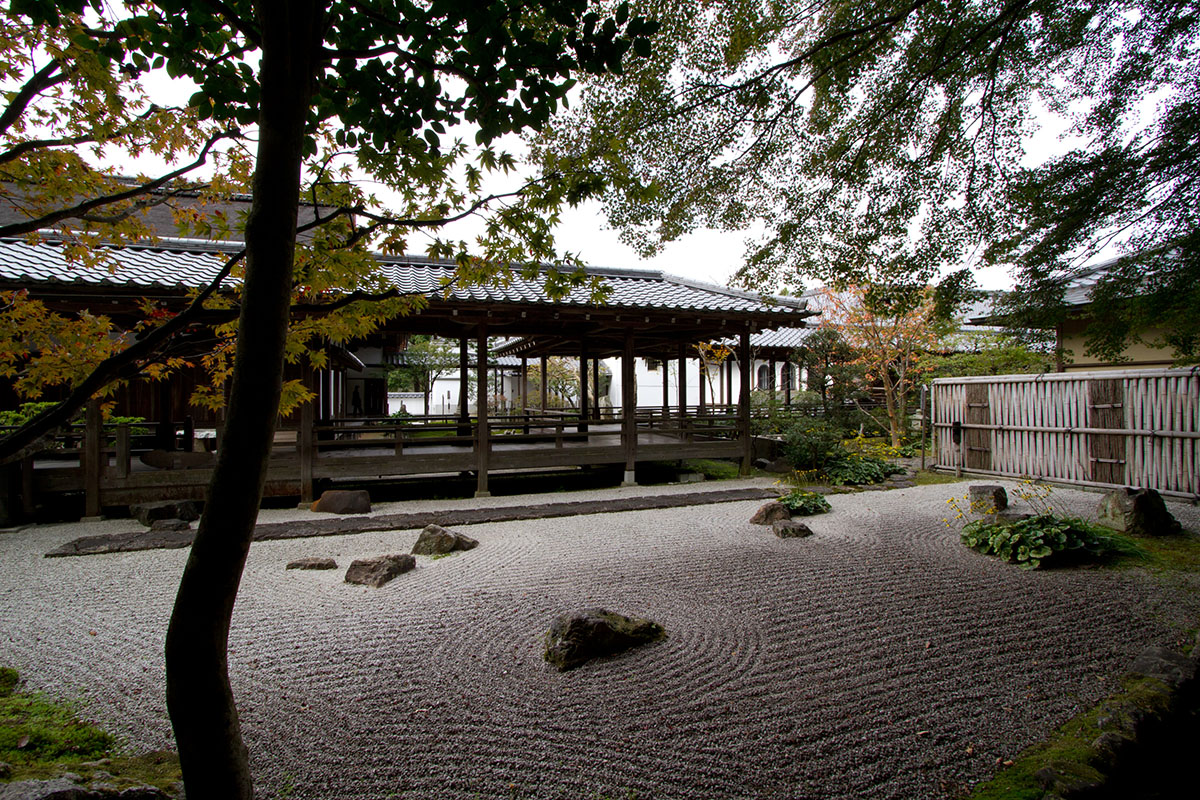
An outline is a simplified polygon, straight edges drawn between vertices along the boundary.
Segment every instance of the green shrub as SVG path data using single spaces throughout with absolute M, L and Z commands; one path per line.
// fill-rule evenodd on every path
M 883 460 L 869 456 L 847 454 L 847 455 L 832 459 L 824 465 L 824 470 L 831 484 L 838 485 L 864 485 L 882 483 L 890 475 L 903 472 L 902 468 Z
M 8 410 L 0 411 L 0 426 L 19 426 L 24 424 L 41 412 L 56 405 L 54 402 L 29 402 L 21 404 L 16 410 Z
M 1101 560 L 1118 555 L 1140 556 L 1144 553 L 1132 540 L 1077 518 L 1066 518 L 1046 514 L 1011 522 L 977 520 L 967 523 L 962 530 L 961 539 L 964 544 L 980 553 L 997 556 L 1024 569 L 1036 569 L 1040 567 Z
M 840 431 L 821 419 L 804 418 L 797 420 L 784 431 L 784 442 L 781 453 L 797 470 L 822 469 L 832 460 L 847 455 L 841 440 Z
M 794 489 L 779 499 L 781 503 L 789 509 L 793 515 L 807 516 L 830 512 L 831 507 L 825 497 L 820 494 L 800 489 Z

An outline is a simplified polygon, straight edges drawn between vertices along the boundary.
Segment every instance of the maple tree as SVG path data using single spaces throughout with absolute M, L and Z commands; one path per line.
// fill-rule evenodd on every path
M 195 321 L 214 321 L 236 337 L 236 354 L 211 356 L 229 383 L 228 415 L 205 507 L 182 577 L 166 639 L 167 699 L 189 797 L 249 798 L 254 789 L 226 665 L 229 628 L 258 509 L 284 385 L 283 365 L 305 342 L 310 316 L 293 320 L 297 294 L 332 310 L 396 294 L 372 270 L 368 242 L 388 252 L 406 252 L 413 231 L 436 231 L 454 222 L 486 213 L 485 227 L 472 243 L 435 238 L 426 252 L 456 259 L 462 281 L 485 280 L 514 263 L 533 276 L 543 259 L 558 261 L 549 232 L 560 206 L 586 197 L 587 188 L 560 175 L 541 176 L 509 192 L 484 193 L 484 171 L 510 169 L 513 160 L 489 146 L 501 136 L 544 124 L 566 95 L 575 73 L 617 70 L 628 51 L 647 52 L 653 25 L 622 6 L 606 19 L 576 0 L 418 3 L 396 0 L 233 0 L 208 3 L 132 0 L 118 10 L 102 0 L 17 0 L 10 8 L 34 25 L 59 25 L 63 8 L 88 17 L 90 27 L 75 37 L 126 76 L 158 69 L 193 79 L 200 88 L 188 102 L 198 121 L 255 128 L 249 180 L 252 200 L 244 229 L 245 250 L 231 257 L 186 308 L 110 358 L 74 387 L 71 398 L 88 397 L 139 357 L 151 357 L 179 331 Z M 393 190 L 399 198 L 387 210 L 352 181 L 351 164 Z M 296 243 L 301 195 L 318 211 L 312 242 Z M 581 280 L 580 272 L 552 269 L 547 286 L 553 297 Z M 236 270 L 239 286 L 236 303 L 216 290 Z M 449 138 L 449 130 L 464 123 L 475 131 L 474 144 Z M 365 324 L 346 314 L 343 333 Z
M 909 393 L 918 385 L 920 376 L 930 368 L 926 360 L 929 353 L 937 349 L 944 323 L 938 322 L 932 288 L 924 287 L 885 288 L 853 285 L 842 291 L 827 289 L 822 292 L 823 317 L 821 327 L 835 329 L 854 350 L 855 356 L 853 362 L 866 368 L 865 380 L 882 388 L 892 446 L 899 447 L 907 430 Z

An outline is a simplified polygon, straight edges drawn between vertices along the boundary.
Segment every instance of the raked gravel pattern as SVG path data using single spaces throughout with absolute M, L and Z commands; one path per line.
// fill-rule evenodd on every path
M 961 484 L 832 496 L 833 513 L 811 518 L 812 538 L 783 540 L 748 522 L 757 501 L 470 526 L 480 548 L 437 560 L 419 558 L 419 568 L 379 590 L 344 584 L 343 572 L 353 558 L 409 550 L 416 530 L 256 543 L 251 550 L 231 634 L 230 667 L 259 793 L 266 798 L 662 798 L 934 798 L 991 774 L 1002 761 L 1109 692 L 1140 649 L 1176 643 L 1200 618 L 1200 586 L 1138 570 L 1024 572 L 967 550 L 943 523 L 947 497 L 966 492 Z M 80 701 L 82 710 L 139 749 L 171 746 L 164 705 L 162 649 L 166 622 L 187 551 L 153 551 L 46 560 L 42 553 L 76 536 L 128 528 L 127 520 L 94 524 L 47 526 L 0 534 L 0 661 L 19 668 L 33 688 Z M 664 623 L 669 639 L 560 675 L 541 660 L 542 635 L 556 614 L 595 604 Z M 342 569 L 329 572 L 284 571 L 287 561 L 304 556 L 334 556 Z M 1055 504 L 1086 515 L 1099 495 L 1057 489 Z M 1200 509 L 1169 504 L 1185 527 L 1200 531 Z M 587 499 L 584 493 L 541 500 Z M 267 511 L 264 521 L 294 514 Z

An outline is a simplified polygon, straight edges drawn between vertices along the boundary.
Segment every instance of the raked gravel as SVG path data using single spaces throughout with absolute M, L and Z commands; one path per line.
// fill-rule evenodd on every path
M 1135 569 L 1025 572 L 966 550 L 943 522 L 948 497 L 966 492 L 962 484 L 831 496 L 832 513 L 809 519 L 813 538 L 783 540 L 748 522 L 757 501 L 469 526 L 479 548 L 438 560 L 419 558 L 419 568 L 378 590 L 344 584 L 342 577 L 352 558 L 410 550 L 416 530 L 255 543 L 251 550 L 231 633 L 230 668 L 260 797 L 310 798 L 688 798 L 932 798 L 989 775 L 1007 758 L 1115 688 L 1115 679 L 1147 645 L 1175 645 L 1200 619 L 1200 586 L 1191 578 L 1166 578 Z M 76 536 L 132 529 L 126 520 L 0 532 L 0 662 L 19 668 L 31 688 L 79 701 L 83 713 L 117 733 L 135 750 L 172 746 L 164 707 L 162 649 L 166 623 L 187 551 L 151 551 L 48 560 L 41 554 Z M 660 621 L 670 634 L 660 643 L 560 675 L 541 660 L 542 635 L 556 614 L 594 604 Z M 379 506 L 377 513 L 616 496 L 612 491 Z M 1057 489 L 1055 505 L 1086 516 L 1099 495 Z M 339 571 L 285 571 L 286 562 L 304 556 L 336 557 Z M 1186 527 L 1200 531 L 1200 509 L 1172 502 L 1169 507 Z M 304 517 L 308 511 L 266 511 L 262 522 Z

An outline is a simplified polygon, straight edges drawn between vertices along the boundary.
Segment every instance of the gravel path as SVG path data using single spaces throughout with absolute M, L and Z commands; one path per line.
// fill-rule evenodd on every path
M 966 489 L 960 484 L 829 497 L 834 512 L 810 520 L 813 538 L 782 541 L 747 521 L 758 502 L 478 525 L 463 529 L 482 543 L 477 550 L 419 564 L 419 569 L 378 590 L 343 584 L 342 572 L 284 572 L 286 561 L 299 556 L 333 556 L 344 569 L 354 557 L 409 550 L 415 530 L 256 543 L 252 549 L 231 634 L 230 667 L 261 796 L 307 798 L 598 798 L 932 798 L 991 774 L 997 763 L 1105 694 L 1139 651 L 1150 644 L 1172 645 L 1200 618 L 1200 586 L 1131 570 L 1027 573 L 970 552 L 943 523 L 945 499 Z M 163 703 L 162 641 L 185 551 L 156 551 L 46 560 L 41 553 L 77 536 L 129 527 L 116 522 L 47 526 L 0 534 L 0 661 L 21 669 L 34 688 L 81 700 L 84 711 L 141 749 L 171 746 Z M 555 614 L 591 604 L 653 618 L 669 629 L 666 641 L 565 674 L 554 672 L 540 658 L 541 636 Z M 1088 514 L 1099 496 L 1057 489 L 1055 503 Z M 1170 505 L 1184 526 L 1200 531 L 1200 509 Z M 595 492 L 550 499 L 584 499 Z

